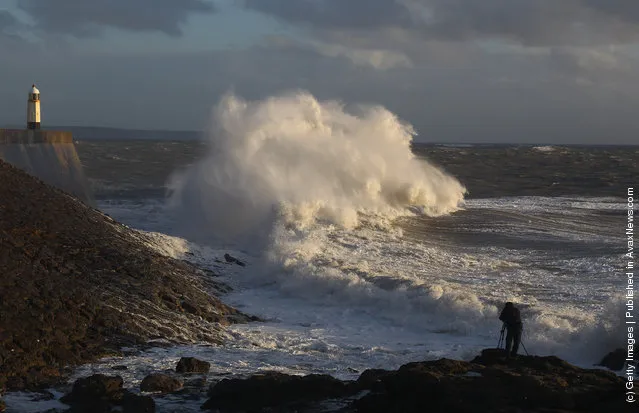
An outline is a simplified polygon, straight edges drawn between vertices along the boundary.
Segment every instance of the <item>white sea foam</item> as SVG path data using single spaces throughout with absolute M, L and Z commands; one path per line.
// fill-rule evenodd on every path
M 532 149 L 540 152 L 553 152 L 559 149 L 559 147 L 548 145 L 544 146 L 536 146 Z
M 531 196 L 527 197 L 507 197 L 483 199 L 474 199 L 469 201 L 465 201 L 467 205 L 474 208 L 508 210 L 516 210 L 523 213 L 549 213 L 569 215 L 573 215 L 581 213 L 588 213 L 594 210 L 622 210 L 625 204 L 621 198 L 607 197 L 546 197 Z
M 370 309 L 399 325 L 422 327 L 427 320 L 431 330 L 457 331 L 467 335 L 483 320 L 494 318 L 497 310 L 492 304 L 481 302 L 473 292 L 459 290 L 443 281 L 425 279 L 423 273 L 409 265 L 396 265 L 407 259 L 422 265 L 424 255 L 436 262 L 435 268 L 445 268 L 452 258 L 439 250 L 407 252 L 408 247 L 401 239 L 401 232 L 392 225 L 393 218 L 418 212 L 431 216 L 447 214 L 459 209 L 465 190 L 460 182 L 410 153 L 412 127 L 402 123 L 391 113 L 380 107 L 359 108 L 350 114 L 338 102 L 319 102 L 306 93 L 294 93 L 258 102 L 247 102 L 232 95 L 226 96 L 215 110 L 210 153 L 200 162 L 174 177 L 171 203 L 188 239 L 209 241 L 221 233 L 225 239 L 249 234 L 252 248 L 256 238 L 269 241 L 252 250 L 262 259 L 257 268 L 245 276 L 252 286 L 275 283 L 280 294 L 324 305 L 347 306 Z M 473 261 L 473 257 L 458 257 L 459 261 Z M 260 237 L 255 232 L 265 228 Z
M 296 92 L 251 103 L 233 95 L 226 95 L 214 111 L 209 153 L 203 160 L 173 177 L 171 204 L 182 219 L 183 231 L 192 239 L 202 239 L 206 234 L 223 234 L 227 240 L 235 236 L 255 240 L 257 235 L 271 235 L 273 222 L 295 230 L 305 230 L 319 222 L 354 229 L 359 223 L 358 213 L 366 211 L 392 218 L 405 213 L 408 206 L 419 208 L 423 213 L 436 216 L 456 211 L 463 199 L 464 188 L 457 180 L 412 154 L 410 145 L 414 132 L 411 126 L 402 122 L 392 113 L 381 107 L 357 107 L 349 113 L 341 103 L 332 101 L 320 102 L 306 92 Z

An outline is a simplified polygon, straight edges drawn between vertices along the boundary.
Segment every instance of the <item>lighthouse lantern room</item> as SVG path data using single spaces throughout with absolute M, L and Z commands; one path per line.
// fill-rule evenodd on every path
M 40 102 L 40 92 L 34 84 L 29 94 L 28 100 L 27 121 L 27 129 L 40 129 L 41 125 Z

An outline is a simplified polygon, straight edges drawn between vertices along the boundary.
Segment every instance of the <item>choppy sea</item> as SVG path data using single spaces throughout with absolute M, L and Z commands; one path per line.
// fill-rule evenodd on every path
M 120 135 L 108 140 L 77 141 L 77 148 L 99 209 L 124 224 L 149 233 L 158 252 L 223 271 L 220 279 L 234 288 L 223 300 L 268 322 L 231 326 L 225 346 L 192 345 L 156 348 L 124 358 L 111 359 L 79 368 L 74 377 L 100 372 L 113 375 L 112 365 L 127 365 L 129 370 L 119 371 L 128 387 L 136 387 L 147 373 L 173 369 L 180 356 L 195 356 L 213 363 L 209 381 L 270 369 L 296 374 L 325 373 L 350 380 L 367 368 L 395 369 L 406 362 L 444 357 L 470 359 L 482 349 L 496 346 L 501 325 L 496 316 L 505 301 L 514 301 L 521 309 L 525 328 L 522 353 L 554 354 L 580 366 L 591 367 L 608 352 L 625 344 L 621 326 L 625 280 L 622 270 L 627 188 L 637 183 L 639 156 L 638 147 L 497 145 L 447 145 L 414 143 L 412 129 L 381 109 L 369 109 L 353 117 L 339 108 L 305 101 L 278 101 L 267 107 L 234 100 L 221 104 L 215 115 L 215 127 L 199 141 L 132 140 Z M 14 411 L 38 411 L 57 406 L 53 402 L 35 402 L 26 394 L 13 394 L 6 401 Z M 205 399 L 185 400 L 168 396 L 157 400 L 161 411 L 194 411 Z M 246 267 L 215 264 L 226 252 L 248 263 Z

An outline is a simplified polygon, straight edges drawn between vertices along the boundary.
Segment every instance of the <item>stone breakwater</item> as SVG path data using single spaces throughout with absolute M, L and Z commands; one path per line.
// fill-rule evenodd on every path
M 0 129 L 0 159 L 5 161 L 54 186 L 72 194 L 87 204 L 94 204 L 87 181 L 70 132 L 50 130 L 34 130 Z
M 214 280 L 214 274 L 202 271 L 184 262 L 162 256 L 148 247 L 143 234 L 124 226 L 67 194 L 0 160 L 0 391 L 42 387 L 61 381 L 71 366 L 94 360 L 101 356 L 118 353 L 118 348 L 145 343 L 148 339 L 163 338 L 175 343 L 201 342 L 222 343 L 223 327 L 231 323 L 248 321 L 249 317 L 222 303 L 217 296 L 229 288 Z

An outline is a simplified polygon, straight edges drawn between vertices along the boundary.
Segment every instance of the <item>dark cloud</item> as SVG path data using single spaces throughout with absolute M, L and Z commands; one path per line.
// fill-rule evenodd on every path
M 402 67 L 392 71 L 377 71 L 353 65 L 346 59 L 329 59 L 308 49 L 278 41 L 244 50 L 227 50 L 205 53 L 117 55 L 74 53 L 59 56 L 46 50 L 36 52 L 27 59 L 12 59 L 12 65 L 0 64 L 0 78 L 8 80 L 0 85 L 0 120 L 0 124 L 22 124 L 25 115 L 23 103 L 29 86 L 36 81 L 46 99 L 42 113 L 48 125 L 73 125 L 171 129 L 198 129 L 208 126 L 211 108 L 225 92 L 232 90 L 249 99 L 260 99 L 292 89 L 306 89 L 320 99 L 340 99 L 347 103 L 371 103 L 384 105 L 403 119 L 414 124 L 422 140 L 460 142 L 482 142 L 634 143 L 639 129 L 633 109 L 639 102 L 638 62 L 623 63 L 622 51 L 605 49 L 592 51 L 556 50 L 549 54 L 528 50 L 521 53 L 471 54 L 463 64 L 452 65 L 446 60 L 431 61 L 428 67 Z M 611 70 L 620 65 L 632 65 L 618 75 L 610 76 Z M 47 62 L 46 71 L 32 64 L 34 60 Z M 577 77 L 576 70 L 587 70 Z
M 23 28 L 23 24 L 11 13 L 5 10 L 0 10 L 0 54 L 7 56 L 10 52 L 12 55 L 19 54 L 21 50 L 25 48 L 26 43 L 20 33 L 21 29 Z M 11 64 L 11 62 L 5 62 L 3 59 L 3 64 Z
M 39 29 L 49 32 L 75 35 L 79 37 L 97 34 L 102 27 L 113 27 L 131 31 L 157 31 L 176 36 L 181 35 L 181 27 L 191 13 L 209 13 L 214 11 L 214 7 L 210 2 L 203 0 L 20 0 L 19 7 L 31 15 Z
M 246 6 L 296 24 L 306 24 L 320 30 L 350 30 L 395 28 L 419 33 L 422 38 L 461 41 L 470 39 L 499 38 L 513 41 L 527 45 L 585 44 L 620 42 L 637 39 L 639 35 L 639 22 L 639 2 L 627 0 L 372 0 L 245 0 Z
M 390 0 L 324 0 L 320 1 L 314 0 L 244 0 L 244 4 L 249 8 L 278 17 L 287 21 L 331 28 L 340 28 L 344 27 L 357 28 L 377 28 L 389 25 L 406 25 L 411 23 L 410 13 L 407 9 Z
M 639 24 L 639 2 L 626 0 L 583 0 L 583 3 L 594 9 L 610 15 L 624 21 L 635 24 Z
M 4 31 L 4 29 L 10 26 L 15 23 L 15 17 L 9 12 L 5 10 L 0 10 L 0 31 Z
M 431 1 L 415 2 L 426 6 L 430 14 L 425 20 L 421 29 L 427 36 L 431 37 L 458 40 L 491 37 L 508 39 L 523 43 L 552 43 L 560 37 L 565 35 L 573 20 L 581 18 L 575 8 L 575 3 L 571 0 L 487 0 L 483 1 L 463 0 L 433 0 Z
M 0 35 L 4 34 L 8 34 L 10 29 L 17 26 L 18 22 L 14 15 L 8 11 L 4 10 L 0 10 Z

